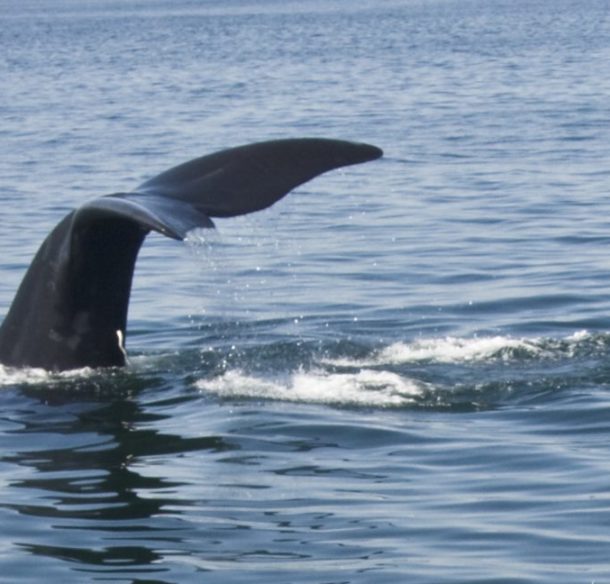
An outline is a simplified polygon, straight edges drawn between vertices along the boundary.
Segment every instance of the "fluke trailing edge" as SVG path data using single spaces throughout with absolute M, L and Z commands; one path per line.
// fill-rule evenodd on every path
M 221 151 L 177 166 L 142 184 L 134 192 L 113 194 L 95 199 L 68 214 L 46 238 L 29 267 L 0 329 L 0 364 L 21 367 L 37 367 L 54 370 L 124 365 L 127 312 L 133 273 L 138 252 L 145 237 L 151 230 L 178 240 L 184 239 L 188 231 L 197 227 L 214 227 L 211 217 L 227 217 L 250 213 L 270 206 L 297 186 L 331 169 L 373 160 L 381 156 L 383 151 L 371 145 L 316 138 L 304 138 L 262 142 Z

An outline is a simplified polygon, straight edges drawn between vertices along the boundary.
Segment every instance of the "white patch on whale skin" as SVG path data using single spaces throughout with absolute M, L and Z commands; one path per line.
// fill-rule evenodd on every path
M 126 350 L 124 344 L 124 334 L 122 330 L 118 329 L 117 329 L 116 333 L 118 341 L 118 344 L 119 348 L 123 355 L 126 361 L 127 361 L 128 358 Z

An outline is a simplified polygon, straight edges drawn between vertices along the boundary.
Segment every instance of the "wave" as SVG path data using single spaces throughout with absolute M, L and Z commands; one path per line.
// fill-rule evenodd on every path
M 4 366 L 0 364 L 0 386 L 29 385 L 36 385 L 40 384 L 49 385 L 55 383 L 60 383 L 67 380 L 80 379 L 93 376 L 96 372 L 90 368 L 85 368 L 62 372 L 52 372 L 38 368 L 20 368 Z
M 387 346 L 362 359 L 344 358 L 325 358 L 325 364 L 341 367 L 393 365 L 419 362 L 454 363 L 463 363 L 533 359 L 548 359 L 574 356 L 585 347 L 598 346 L 606 347 L 608 339 L 601 335 L 593 335 L 586 331 L 580 331 L 564 339 L 534 338 L 514 338 L 506 336 L 495 336 L 466 338 L 450 337 L 417 340 L 411 343 L 397 342 Z
M 196 387 L 202 391 L 226 398 L 245 398 L 343 405 L 382 407 L 398 407 L 413 403 L 414 396 L 421 395 L 425 385 L 388 371 L 361 370 L 354 373 L 333 373 L 315 369 L 308 371 L 298 371 L 281 380 L 267 379 L 232 370 L 212 379 L 203 379 L 196 382 Z
M 424 407 L 488 407 L 508 399 L 528 399 L 539 393 L 549 393 L 566 386 L 568 379 L 576 382 L 583 377 L 583 366 L 589 371 L 590 365 L 583 365 L 581 359 L 597 355 L 604 360 L 610 346 L 610 335 L 581 331 L 564 338 L 515 338 L 508 336 L 494 336 L 467 338 L 449 337 L 417 340 L 411 343 L 398 342 L 358 355 L 329 355 L 328 349 L 322 357 L 313 357 L 307 367 L 301 364 L 295 371 L 278 370 L 277 362 L 271 367 L 264 369 L 265 362 L 251 362 L 254 372 L 248 371 L 247 362 L 238 367 L 232 366 L 212 377 L 202 377 L 194 383 L 201 392 L 224 398 L 270 400 L 379 408 Z

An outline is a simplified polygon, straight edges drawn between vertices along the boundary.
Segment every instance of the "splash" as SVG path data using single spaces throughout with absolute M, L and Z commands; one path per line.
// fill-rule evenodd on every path
M 197 388 L 203 392 L 211 393 L 219 396 L 232 398 L 236 397 L 353 406 L 388 407 L 400 407 L 412 403 L 414 398 L 424 391 L 424 385 L 391 372 L 364 369 L 354 373 L 330 373 L 322 370 L 300 371 L 293 373 L 286 380 L 281 381 L 248 375 L 238 371 L 229 371 L 213 379 L 203 379 L 196 382 Z
M 421 361 L 431 361 L 443 363 L 454 363 L 480 361 L 485 361 L 491 359 L 501 359 L 506 360 L 518 352 L 524 354 L 535 356 L 542 356 L 544 350 L 537 340 L 515 339 L 500 336 L 466 339 L 447 337 L 441 339 L 421 340 L 409 345 L 401 342 L 393 344 L 381 350 L 376 357 L 381 363 L 396 364 Z
M 580 331 L 564 339 L 532 338 L 515 338 L 504 336 L 496 336 L 467 338 L 447 337 L 436 339 L 422 339 L 411 343 L 397 342 L 381 349 L 369 356 L 361 359 L 341 358 L 324 360 L 325 364 L 342 367 L 377 367 L 385 365 L 396 365 L 421 362 L 431 362 L 451 364 L 483 362 L 495 360 L 506 361 L 528 359 L 546 359 L 572 357 L 579 351 L 584 350 L 591 345 L 606 344 L 586 331 Z
M 85 368 L 60 372 L 51 372 L 38 368 L 18 368 L 5 366 L 0 364 L 0 387 L 20 385 L 37 385 L 41 384 L 50 385 L 68 380 L 88 378 L 94 374 L 96 370 L 89 368 Z

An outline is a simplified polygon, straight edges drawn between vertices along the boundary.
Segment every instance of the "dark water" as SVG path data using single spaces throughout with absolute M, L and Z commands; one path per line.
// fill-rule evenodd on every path
M 151 235 L 139 260 L 130 314 L 130 366 L 125 370 L 48 375 L 39 371 L 0 370 L 0 582 L 62 582 L 173 583 L 198 582 L 366 583 L 371 582 L 610 583 L 610 21 L 607 1 L 437 0 L 336 2 L 253 0 L 155 2 L 0 0 L 0 134 L 1 144 L 0 301 L 5 311 L 38 243 L 67 210 L 92 196 L 129 189 L 171 165 L 220 148 L 268 138 L 313 135 L 368 141 L 385 148 L 384 160 L 332 173 L 304 186 L 272 209 L 246 218 L 220 221 L 218 233 L 196 233 L 186 246 Z

